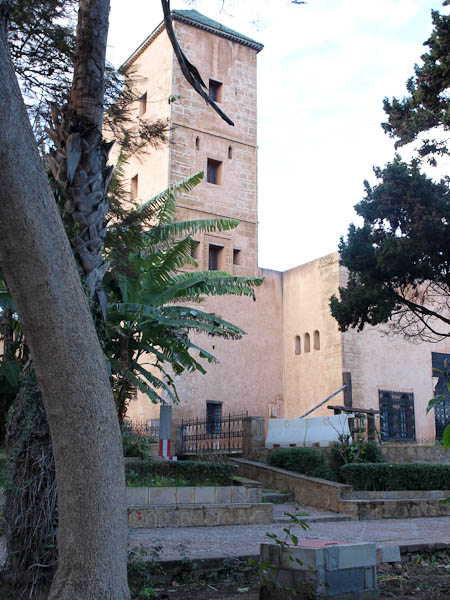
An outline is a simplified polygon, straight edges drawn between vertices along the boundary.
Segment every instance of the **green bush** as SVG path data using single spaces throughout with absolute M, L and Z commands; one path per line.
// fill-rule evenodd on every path
M 128 479 L 134 483 L 139 479 L 146 479 L 159 476 L 176 479 L 181 479 L 185 481 L 187 485 L 195 485 L 209 483 L 224 485 L 231 485 L 232 479 L 238 466 L 231 463 L 192 461 L 185 461 L 144 461 L 137 463 L 126 465 L 126 474 Z
M 335 475 L 329 466 L 323 454 L 319 451 L 312 448 L 305 448 L 300 447 L 296 448 L 282 448 L 271 451 L 268 457 L 267 461 L 269 465 L 281 468 L 314 477 L 331 480 L 335 480 Z
M 150 436 L 148 434 L 136 432 L 129 423 L 124 423 L 122 426 L 122 439 L 124 456 L 129 457 L 135 457 L 144 458 L 148 457 L 150 445 L 156 441 Z
M 331 468 L 338 469 L 345 464 L 360 463 L 385 463 L 380 447 L 374 442 L 360 442 L 358 443 L 347 444 L 337 443 L 333 444 L 331 448 L 330 459 Z
M 429 463 L 419 463 L 399 464 L 383 463 L 379 464 L 371 463 L 362 463 L 358 464 L 347 464 L 340 468 L 340 472 L 344 481 L 356 490 L 367 491 L 398 491 L 405 490 L 416 491 L 439 490 L 450 490 L 450 465 L 445 465 Z

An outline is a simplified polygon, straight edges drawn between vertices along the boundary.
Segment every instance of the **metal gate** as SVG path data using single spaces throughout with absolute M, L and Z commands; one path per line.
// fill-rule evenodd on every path
M 183 420 L 181 425 L 182 439 L 182 455 L 191 454 L 197 454 L 205 452 L 234 453 L 242 452 L 243 442 L 243 418 L 248 416 L 248 412 L 239 414 L 230 414 L 227 416 L 220 416 L 217 412 L 213 421 L 210 416 L 204 419 L 197 419 Z

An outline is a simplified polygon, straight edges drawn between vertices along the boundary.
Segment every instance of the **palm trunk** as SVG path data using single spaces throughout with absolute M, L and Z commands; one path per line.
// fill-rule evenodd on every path
M 6 37 L 6 0 L 0 0 L 0 185 L 2 192 L 0 206 L 0 264 L 13 297 L 34 362 L 51 432 L 57 477 L 59 526 L 58 535 L 59 565 L 49 596 L 51 600 L 73 600 L 83 598 L 91 600 L 123 600 L 129 598 L 126 576 L 126 516 L 123 459 L 119 428 L 105 362 L 71 250 L 39 156 L 9 55 Z

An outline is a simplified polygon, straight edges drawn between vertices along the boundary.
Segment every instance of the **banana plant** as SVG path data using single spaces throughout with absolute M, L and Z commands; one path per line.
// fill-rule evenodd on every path
M 262 279 L 251 277 L 237 277 L 221 271 L 182 271 L 187 267 L 198 266 L 192 254 L 195 243 L 191 237 L 198 232 L 224 231 L 237 227 L 238 221 L 230 219 L 212 219 L 175 222 L 176 196 L 180 191 L 190 191 L 204 176 L 201 172 L 168 189 L 143 205 L 132 210 L 125 219 L 109 227 L 107 240 L 111 248 L 108 258 L 111 268 L 104 281 L 108 297 L 107 335 L 104 341 L 104 348 L 109 360 L 119 416 L 121 420 L 125 415 L 126 406 L 134 388 L 144 393 L 155 403 L 167 400 L 177 403 L 176 376 L 186 371 L 206 373 L 202 361 L 216 363 L 214 356 L 191 341 L 190 334 L 195 332 L 232 340 L 239 339 L 245 332 L 237 326 L 201 309 L 201 302 L 205 297 L 228 294 L 254 297 L 254 287 L 262 284 Z

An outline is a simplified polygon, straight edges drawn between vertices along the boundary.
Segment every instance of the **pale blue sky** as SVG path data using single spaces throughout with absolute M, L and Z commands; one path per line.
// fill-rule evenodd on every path
M 260 266 L 282 271 L 336 250 L 340 237 L 355 218 L 353 207 L 363 196 L 363 179 L 372 180 L 372 164 L 382 165 L 394 156 L 393 143 L 382 131 L 379 123 L 386 118 L 382 109 L 383 97 L 404 96 L 406 81 L 425 49 L 423 43 L 431 32 L 431 9 L 447 11 L 440 0 L 310 0 L 307 5 L 293 6 L 286 0 L 226 0 L 226 10 L 221 10 L 222 0 L 198 0 L 195 7 L 201 12 L 263 43 L 266 47 L 258 56 L 259 227 Z M 160 0 L 111 0 L 109 57 L 118 67 L 162 19 Z M 172 8 L 189 8 L 189 4 L 181 0 L 172 0 Z

